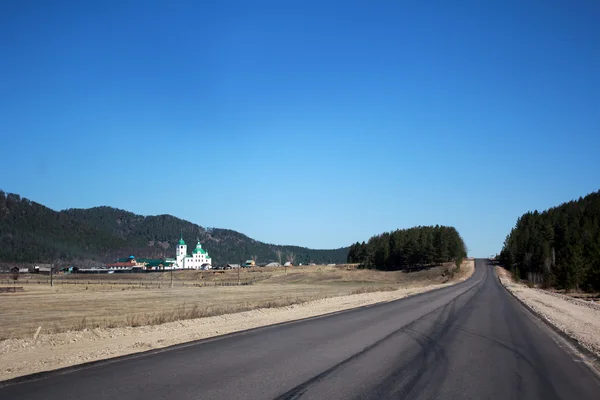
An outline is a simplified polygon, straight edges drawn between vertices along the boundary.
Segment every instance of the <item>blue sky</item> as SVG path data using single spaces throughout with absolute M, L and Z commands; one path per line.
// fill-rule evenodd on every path
M 56 209 L 109 205 L 142 214 L 172 214 L 204 226 L 235 229 L 261 241 L 324 248 L 340 247 L 385 231 L 417 225 L 442 224 L 456 226 L 474 256 L 486 256 L 500 250 L 504 239 L 522 212 L 556 205 L 600 189 L 600 1 L 428 1 L 254 1 L 231 2 L 12 1 L 0 4 L 0 143 L 3 159 L 0 187 Z

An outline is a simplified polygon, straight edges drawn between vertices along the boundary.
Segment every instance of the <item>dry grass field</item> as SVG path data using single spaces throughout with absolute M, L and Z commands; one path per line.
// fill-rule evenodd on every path
M 238 272 L 234 270 L 220 272 L 190 271 L 173 272 L 173 285 L 171 289 L 171 273 L 88 275 L 61 275 L 54 277 L 54 287 L 49 286 L 49 276 L 23 275 L 14 283 L 3 277 L 0 281 L 0 286 L 21 286 L 25 291 L 14 293 L 0 293 L 0 339 L 30 337 L 41 326 L 41 333 L 55 333 L 85 329 L 148 325 L 154 325 L 178 320 L 225 314 L 254 309 L 276 307 L 301 303 L 322 298 L 377 291 L 393 290 L 402 287 L 414 287 L 447 282 L 449 265 L 408 273 L 399 271 L 389 272 L 356 269 L 355 266 L 311 266 L 287 268 L 287 274 L 283 268 L 264 268 L 242 269 L 239 276 L 242 286 L 237 286 Z

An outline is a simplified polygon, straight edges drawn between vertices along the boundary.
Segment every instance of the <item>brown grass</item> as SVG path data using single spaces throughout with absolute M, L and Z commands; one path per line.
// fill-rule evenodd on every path
M 398 289 L 398 287 L 386 286 L 385 287 L 379 286 L 373 287 L 375 286 L 366 286 L 352 291 L 351 294 L 357 294 L 368 293 L 386 291 L 393 291 Z
M 264 268 L 244 269 L 240 271 L 240 281 L 254 284 L 246 286 L 214 286 L 219 285 L 237 284 L 237 271 L 227 271 L 220 273 L 197 271 L 181 271 L 174 273 L 174 287 L 170 288 L 170 273 L 145 274 L 77 275 L 64 275 L 56 278 L 54 287 L 50 288 L 47 277 L 33 276 L 22 277 L 19 282 L 25 288 L 25 292 L 0 294 L 0 338 L 29 337 L 41 325 L 43 334 L 96 328 L 153 325 L 180 320 L 226 314 L 260 308 L 282 307 L 327 297 L 392 290 L 402 287 L 413 287 L 446 282 L 448 278 L 445 273 L 445 266 L 409 273 L 398 271 L 388 272 L 356 269 L 352 266 L 335 267 L 331 266 L 288 267 L 287 275 L 283 268 Z

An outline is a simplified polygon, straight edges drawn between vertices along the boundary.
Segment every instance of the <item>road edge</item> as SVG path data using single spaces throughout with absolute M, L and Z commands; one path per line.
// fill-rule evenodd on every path
M 498 274 L 494 271 L 495 274 L 501 287 L 515 299 L 538 320 L 542 322 L 553 332 L 579 352 L 577 355 L 583 358 L 584 363 L 591 369 L 598 379 L 600 379 L 600 357 L 582 345 L 579 341 L 562 330 L 541 314 L 536 311 L 510 291 L 502 282 Z

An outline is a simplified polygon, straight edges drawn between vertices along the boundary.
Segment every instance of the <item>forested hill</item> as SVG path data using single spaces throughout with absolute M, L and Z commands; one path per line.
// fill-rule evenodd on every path
M 198 238 L 211 256 L 214 264 L 237 263 L 255 256 L 258 262 L 279 261 L 277 253 L 281 251 L 283 263 L 292 252 L 296 263 L 340 263 L 346 261 L 348 248 L 328 250 L 316 250 L 295 246 L 278 246 L 257 241 L 233 230 L 212 228 L 208 229 L 170 215 L 144 216 L 109 207 L 99 207 L 88 209 L 70 209 L 58 212 L 15 194 L 6 194 L 0 190 L 0 262 L 77 262 L 85 264 L 109 262 L 132 254 L 138 257 L 155 258 L 174 257 L 175 247 L 182 231 L 190 253 Z
M 529 212 L 521 216 L 506 239 L 500 257 L 502 263 L 513 270 L 516 275 L 544 285 L 567 289 L 575 289 L 600 291 L 600 190 L 578 200 L 569 202 L 543 212 Z
M 364 267 L 385 270 L 393 270 L 404 269 L 412 266 L 437 264 L 450 261 L 454 261 L 459 264 L 467 254 L 466 246 L 457 230 L 453 227 L 437 226 L 421 226 L 389 232 L 374 236 L 367 242 L 353 244 L 349 249 L 348 258 L 348 263 L 359 263 Z

